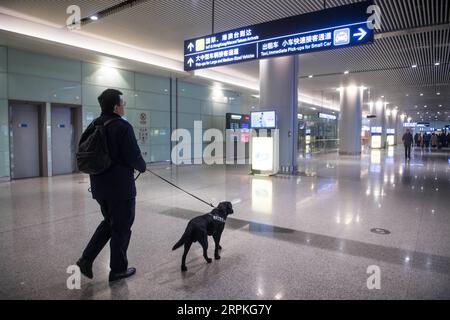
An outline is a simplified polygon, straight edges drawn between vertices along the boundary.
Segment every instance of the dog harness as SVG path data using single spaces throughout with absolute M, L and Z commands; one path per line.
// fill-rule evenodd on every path
M 226 221 L 224 221 L 226 220 L 216 215 L 214 215 L 210 213 L 208 214 L 214 219 L 212 220 L 216 220 L 217 221 L 225 224 Z

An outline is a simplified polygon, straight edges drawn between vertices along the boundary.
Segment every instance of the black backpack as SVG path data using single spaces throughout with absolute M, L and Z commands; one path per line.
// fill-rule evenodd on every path
M 120 120 L 120 118 L 114 118 L 102 123 L 98 123 L 94 120 L 82 134 L 79 144 L 78 152 L 76 153 L 77 165 L 80 171 L 87 174 L 94 175 L 102 173 L 109 169 L 113 163 L 109 153 L 107 141 L 106 128 L 107 126 L 116 120 Z

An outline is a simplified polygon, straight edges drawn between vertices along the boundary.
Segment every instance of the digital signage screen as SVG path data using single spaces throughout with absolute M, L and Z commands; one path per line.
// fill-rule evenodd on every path
M 383 130 L 382 132 L 382 127 L 371 127 L 371 133 L 374 134 L 382 134 Z
M 388 135 L 394 135 L 395 133 L 395 129 L 387 129 L 386 131 Z
M 226 129 L 232 129 L 236 130 L 243 129 L 248 129 L 250 125 L 250 116 L 246 114 L 239 114 L 227 113 L 226 116 Z
M 237 63 L 258 59 L 306 53 L 310 52 L 342 48 L 370 43 L 374 41 L 374 31 L 370 24 L 373 13 L 371 7 L 375 3 L 371 0 L 300 15 L 231 30 L 186 40 L 184 44 L 184 70 L 189 71 Z
M 276 112 L 274 111 L 265 111 L 263 112 L 252 112 L 251 115 L 251 127 L 255 129 L 272 129 L 276 128 Z
M 333 120 L 337 120 L 337 116 L 336 115 L 332 115 L 323 113 L 318 113 L 318 117 L 321 119 Z

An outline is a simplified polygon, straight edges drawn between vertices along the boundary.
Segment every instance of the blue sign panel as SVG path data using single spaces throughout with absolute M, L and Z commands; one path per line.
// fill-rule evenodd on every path
M 327 50 L 372 43 L 374 38 L 373 29 L 369 28 L 368 23 L 371 19 L 369 7 L 373 4 L 373 0 L 334 8 L 311 13 L 282 19 L 205 36 L 184 41 L 184 67 L 185 71 L 214 67 L 259 59 Z

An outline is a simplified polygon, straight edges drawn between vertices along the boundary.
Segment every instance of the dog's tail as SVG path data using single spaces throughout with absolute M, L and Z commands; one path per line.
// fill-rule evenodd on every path
M 178 242 L 173 246 L 172 251 L 173 251 L 177 249 L 183 245 L 186 241 L 190 234 L 190 229 L 187 229 L 182 236 Z

